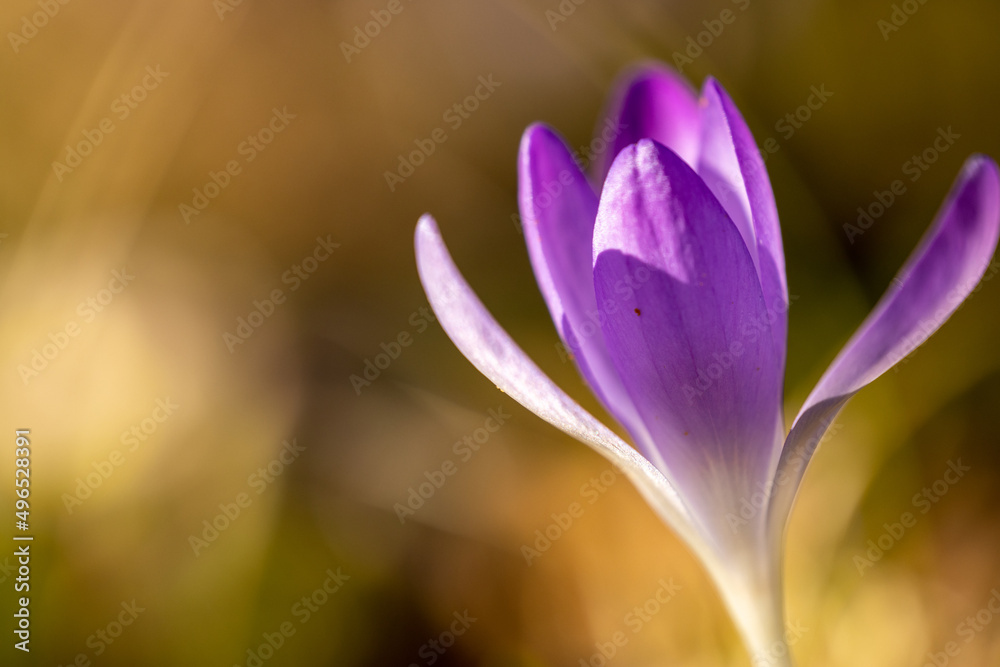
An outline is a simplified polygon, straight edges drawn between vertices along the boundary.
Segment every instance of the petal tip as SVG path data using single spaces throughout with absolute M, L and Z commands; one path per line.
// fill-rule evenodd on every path
M 702 87 L 702 96 L 703 96 L 710 92 L 718 93 L 724 89 L 719 82 L 713 75 L 708 75 L 704 81 Z
M 630 65 L 619 74 L 618 79 L 620 85 L 629 86 L 651 80 L 664 78 L 683 84 L 690 89 L 690 84 L 687 78 L 675 69 L 658 60 L 649 59 Z
M 422 236 L 431 235 L 439 235 L 439 232 L 436 221 L 432 215 L 428 213 L 423 213 L 418 220 L 415 231 L 415 237 L 418 241 Z
M 540 135 L 548 137 L 555 136 L 557 132 L 548 124 L 541 121 L 535 121 L 527 126 L 522 136 L 522 143 L 534 139 Z
M 972 220 L 978 219 L 984 224 L 984 228 L 990 230 L 991 238 L 996 236 L 998 226 L 1000 226 L 1000 168 L 990 156 L 979 153 L 971 155 L 965 162 L 949 197 L 955 197 L 957 201 L 964 201 L 966 206 L 972 206 L 967 215 Z
M 992 177 L 993 182 L 1000 185 L 1000 169 L 994 159 L 988 155 L 983 153 L 974 153 L 968 157 L 963 167 L 964 174 L 968 177 L 975 177 L 987 174 Z
M 649 155 L 653 149 L 655 142 L 651 139 L 641 139 L 634 143 L 630 144 L 621 149 L 610 163 L 605 181 L 604 191 L 608 190 L 609 184 L 615 182 L 623 170 L 629 170 L 639 163 L 642 155 Z M 602 199 L 605 197 L 602 193 Z
M 554 128 L 543 122 L 534 122 L 527 127 L 522 135 L 519 151 L 519 164 L 521 169 L 526 169 L 531 160 L 538 157 L 537 151 L 547 152 L 554 146 L 563 144 L 562 138 Z
M 435 246 L 443 245 L 439 229 L 435 219 L 428 212 L 420 216 L 414 231 L 414 245 L 418 271 L 420 273 L 424 264 L 425 258 L 432 253 Z

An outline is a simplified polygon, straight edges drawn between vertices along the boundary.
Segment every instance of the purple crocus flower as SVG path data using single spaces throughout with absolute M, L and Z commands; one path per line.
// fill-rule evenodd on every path
M 829 367 L 800 410 L 787 435 L 783 413 L 783 383 L 789 298 L 778 216 L 767 172 L 751 133 L 730 97 L 714 79 L 707 80 L 699 97 L 671 69 L 647 64 L 628 73 L 613 95 L 606 122 L 619 133 L 593 174 L 597 193 L 559 136 L 545 125 L 533 125 L 524 133 L 518 162 L 521 216 L 533 270 L 559 334 L 593 393 L 630 435 L 634 449 L 584 410 L 544 375 L 494 320 L 458 272 L 430 215 L 422 217 L 416 229 L 416 254 L 420 278 L 439 321 L 461 352 L 493 383 L 532 412 L 586 444 L 623 469 L 647 501 L 704 562 L 747 645 L 757 659 L 781 664 L 785 651 L 771 649 L 783 636 L 781 560 L 784 527 L 806 465 L 834 417 L 855 393 L 892 367 L 943 324 L 976 286 L 995 250 L 1000 222 L 1000 171 L 989 157 L 969 158 L 931 227 L 878 304 Z M 766 496 L 758 512 L 745 512 L 747 500 Z

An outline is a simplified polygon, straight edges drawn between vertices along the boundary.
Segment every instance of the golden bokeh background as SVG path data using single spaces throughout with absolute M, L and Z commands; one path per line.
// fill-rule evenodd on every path
M 14 541 L 0 550 L 2 665 L 202 666 L 609 665 L 703 667 L 751 665 L 703 569 L 605 460 L 523 411 L 476 372 L 428 315 L 413 261 L 412 228 L 425 210 L 435 214 L 458 264 L 492 312 L 540 366 L 590 410 L 605 415 L 561 356 L 517 227 L 515 158 L 521 131 L 536 119 L 557 127 L 573 147 L 587 145 L 612 80 L 626 65 L 649 57 L 671 62 L 728 10 L 732 18 L 683 69 L 695 85 L 715 75 L 736 99 L 759 142 L 779 146 L 767 161 L 781 212 L 791 294 L 787 419 L 879 296 L 933 217 L 965 158 L 974 151 L 1000 156 L 999 6 L 992 1 L 723 0 L 707 3 L 638 0 L 292 1 L 226 0 L 9 0 L 0 7 L 0 409 L 3 427 L 0 496 L 9 512 L 0 539 L 14 535 L 14 429 L 31 429 L 31 653 L 14 651 Z M 787 597 L 796 662 L 810 667 L 1000 665 L 1000 620 L 985 609 L 1000 587 L 1000 316 L 1000 281 L 988 281 L 932 340 L 851 402 L 811 465 L 788 530 Z M 529 565 L 522 551 L 575 501 L 585 512 Z M 898 178 L 907 190 L 859 237 L 843 230 Z M 446 137 L 412 174 L 389 188 L 385 175 L 439 127 Z M 959 137 L 913 183 L 906 164 L 949 129 Z M 790 135 L 781 120 L 807 102 L 814 85 L 833 95 Z M 403 522 L 397 506 L 444 468 L 454 472 Z M 481 76 L 500 85 L 465 118 L 444 114 L 476 91 Z M 869 549 L 907 511 L 917 522 L 862 568 Z M 353 382 L 386 348 L 398 353 L 368 386 Z M 955 484 L 933 486 L 958 461 L 969 468 Z M 366 42 L 356 36 L 374 13 L 386 23 Z M 599 653 L 620 631 L 628 641 L 608 660 Z M 509 416 L 495 433 L 484 432 L 490 409 Z M 668 603 L 648 604 L 665 583 L 676 588 Z M 913 498 L 929 487 L 935 503 Z

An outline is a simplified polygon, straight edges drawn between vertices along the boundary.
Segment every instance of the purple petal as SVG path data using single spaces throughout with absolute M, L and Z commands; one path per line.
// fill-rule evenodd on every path
M 561 324 L 566 316 L 578 327 L 588 311 L 596 311 L 592 286 L 587 287 L 592 270 L 591 262 L 593 229 L 599 200 L 563 142 L 553 130 L 537 123 L 526 130 L 521 142 L 518 165 L 519 187 L 519 201 L 523 228 L 537 281 L 554 320 L 562 333 Z
M 570 350 L 581 373 L 607 409 L 640 441 L 649 444 L 649 439 L 608 354 L 599 323 L 593 280 L 593 231 L 597 213 L 598 199 L 564 143 L 550 128 L 535 124 L 527 130 L 522 140 L 519 159 L 519 198 L 524 232 L 535 276 L 561 338 Z
M 773 328 L 784 355 L 787 333 L 787 313 L 788 301 L 785 265 L 779 221 L 773 193 L 763 160 L 750 131 L 734 103 L 718 82 L 710 78 L 705 83 L 702 96 L 702 139 L 697 171 L 722 204 L 739 230 L 753 258 L 763 289 L 765 301 L 776 315 Z
M 616 368 L 665 461 L 672 478 L 687 498 L 703 499 L 729 511 L 751 492 L 753 483 L 768 478 L 781 438 L 782 350 L 775 344 L 764 300 L 751 257 L 736 227 L 700 177 L 672 151 L 648 139 L 624 150 L 611 168 L 600 203 L 594 241 L 596 296 L 603 313 L 602 330 Z M 728 530 L 719 511 L 703 519 L 711 531 Z
M 583 409 L 552 382 L 523 352 L 488 312 L 458 271 L 445 246 L 433 218 L 426 214 L 420 220 L 415 231 L 415 241 L 418 272 L 431 306 L 444 330 L 466 358 L 502 391 L 539 417 L 590 447 L 623 470 L 658 514 L 691 544 L 702 544 L 693 530 L 688 513 L 674 488 L 661 472 Z
M 707 531 L 703 511 L 696 519 L 666 476 L 575 403 L 535 366 L 493 319 L 458 272 L 441 239 L 435 223 L 430 216 L 423 216 L 415 232 L 418 270 L 430 303 L 445 331 L 463 354 L 502 391 L 546 421 L 591 447 L 624 472 L 661 519 L 671 526 L 703 561 L 749 645 L 759 649 L 770 646 L 780 635 L 781 601 L 780 586 L 773 581 L 777 552 L 763 552 L 755 547 L 750 532 L 727 536 Z M 690 500 L 699 503 L 704 499 L 694 495 Z M 724 548 L 720 543 L 727 542 L 736 548 Z
M 596 137 L 610 147 L 599 154 L 595 172 L 598 182 L 603 182 L 614 159 L 625 147 L 645 138 L 653 139 L 670 148 L 690 164 L 696 164 L 700 139 L 700 116 L 696 94 L 684 78 L 671 69 L 658 63 L 649 63 L 627 71 L 617 84 L 606 113 L 595 133 Z
M 804 471 L 821 438 L 844 404 L 858 391 L 888 370 L 921 344 L 949 318 L 979 282 L 996 248 L 1000 226 L 1000 172 L 992 160 L 984 156 L 974 156 L 968 160 L 934 222 L 878 304 L 830 366 L 804 404 L 783 447 L 776 478 L 777 483 L 770 513 L 776 531 L 783 527 Z

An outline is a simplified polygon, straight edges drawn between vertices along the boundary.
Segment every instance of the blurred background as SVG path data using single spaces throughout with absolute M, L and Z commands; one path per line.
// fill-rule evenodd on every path
M 575 147 L 587 147 L 612 80 L 628 64 L 651 58 L 681 65 L 694 86 L 715 75 L 736 99 L 767 158 L 782 221 L 791 294 L 787 419 L 880 295 L 928 225 L 969 153 L 1000 155 L 999 5 L 992 1 L 720 0 L 700 3 L 638 0 L 291 1 L 219 0 L 6 0 L 0 8 L 0 389 L 4 523 L 0 565 L 3 664 L 143 666 L 669 665 L 695 667 L 751 665 L 703 569 L 606 461 L 520 408 L 471 368 L 434 321 L 416 277 L 411 238 L 419 214 L 433 212 L 459 266 L 494 315 L 544 370 L 594 414 L 606 417 L 565 358 L 533 279 L 517 222 L 515 161 L 520 134 L 534 120 L 549 122 Z M 1000 622 L 987 605 L 1000 599 L 1000 348 L 1000 279 L 986 282 L 936 336 L 850 403 L 813 461 L 791 520 L 786 563 L 789 640 L 799 665 L 1000 665 Z M 31 428 L 31 653 L 14 651 L 14 429 Z M 859 235 L 846 228 L 898 179 L 906 190 Z M 411 169 L 401 164 L 436 132 L 446 139 Z M 575 501 L 586 509 L 568 530 L 549 527 Z M 534 557 L 524 553 L 547 529 L 559 536 Z M 900 537 L 884 536 L 906 511 L 917 519 Z M 818 109 L 805 107 L 815 87 L 829 93 Z M 947 151 L 933 148 L 939 132 L 952 133 Z M 491 92 L 468 103 L 484 79 Z

